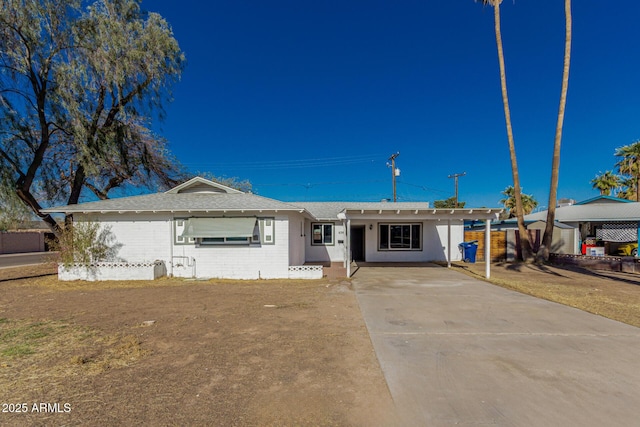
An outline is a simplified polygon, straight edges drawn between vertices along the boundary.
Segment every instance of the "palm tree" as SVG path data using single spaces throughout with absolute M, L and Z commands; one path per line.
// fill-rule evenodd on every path
M 551 178 L 548 207 L 546 224 L 541 245 L 538 251 L 537 259 L 541 261 L 547 261 L 549 257 L 549 249 L 552 242 L 557 196 L 557 192 L 559 177 L 560 153 L 564 118 L 568 86 L 571 53 L 572 27 L 571 0 L 565 0 L 565 41 L 564 62 L 561 93 L 557 121 L 552 162 Z
M 616 190 L 620 188 L 622 184 L 620 177 L 611 171 L 606 171 L 603 173 L 601 173 L 591 180 L 592 187 L 600 192 L 601 196 L 602 195 L 610 196 L 614 190 Z
M 524 222 L 524 215 L 522 201 L 522 197 L 516 153 L 509 106 L 506 78 L 504 55 L 501 33 L 500 14 L 500 5 L 503 0 L 482 0 L 483 5 L 491 5 L 494 10 L 494 27 L 496 39 L 500 72 L 500 78 L 503 104 L 510 157 L 513 181 L 515 208 L 516 215 L 520 237 L 522 257 L 524 261 L 530 261 L 532 256 L 532 246 Z
M 627 177 L 622 180 L 621 184 L 622 190 L 618 192 L 618 197 L 629 200 L 637 200 L 637 194 L 636 190 L 638 181 L 637 177 Z
M 624 184 L 628 186 L 631 184 L 633 188 L 633 193 L 635 193 L 635 200 L 640 202 L 640 140 L 626 146 L 620 147 L 613 153 L 617 157 L 621 157 L 621 160 L 616 163 L 617 168 L 621 174 L 631 176 L 631 180 L 626 180 L 628 181 Z
M 508 186 L 501 193 L 506 197 L 503 199 L 501 199 L 499 203 L 501 204 L 508 210 L 510 218 L 515 216 L 513 212 L 515 209 L 515 192 L 513 186 Z M 532 195 L 522 193 L 521 196 L 523 212 L 526 215 L 530 214 L 538 205 L 538 203 Z

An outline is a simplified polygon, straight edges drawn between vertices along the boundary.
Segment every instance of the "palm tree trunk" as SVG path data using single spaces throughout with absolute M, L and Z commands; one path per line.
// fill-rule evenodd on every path
M 569 77 L 572 34 L 571 0 L 565 0 L 565 20 L 566 22 L 564 64 L 561 93 L 558 114 L 553 153 L 552 164 L 550 189 L 546 224 L 541 246 L 537 256 L 537 261 L 548 261 L 550 249 L 552 242 L 554 224 L 557 199 L 557 190 L 558 186 L 561 144 Z
M 505 65 L 501 34 L 500 13 L 500 4 L 502 0 L 492 0 L 492 4 L 494 8 L 494 17 L 495 31 L 500 71 L 500 77 L 503 103 L 508 141 L 514 188 L 514 193 L 517 223 L 520 236 L 521 248 L 522 257 L 524 261 L 530 261 L 532 256 L 532 246 L 524 222 L 524 216 L 518 167 L 513 133 L 510 112 L 507 89 Z

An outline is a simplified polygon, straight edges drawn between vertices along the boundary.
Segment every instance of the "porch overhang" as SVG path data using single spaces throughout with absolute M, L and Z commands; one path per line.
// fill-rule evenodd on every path
M 342 221 L 347 231 L 347 242 L 345 265 L 349 278 L 351 274 L 350 228 L 352 220 L 393 221 L 442 221 L 447 223 L 447 265 L 451 268 L 451 228 L 452 222 L 469 221 L 485 221 L 485 227 L 485 277 L 490 278 L 490 222 L 497 219 L 504 209 L 498 208 L 471 208 L 467 209 L 435 208 L 424 208 L 404 207 L 389 203 L 390 207 L 362 208 L 346 208 L 338 214 L 338 218 Z
M 412 217 L 413 219 L 428 220 L 446 220 L 450 219 L 467 220 L 493 220 L 498 219 L 499 214 L 503 212 L 503 209 L 497 208 L 475 208 L 471 209 L 431 208 L 424 208 L 420 209 L 391 206 L 389 208 L 371 209 L 358 209 L 346 208 L 341 212 L 345 218 L 374 219 L 378 219 L 382 217 L 390 218 L 399 217 Z

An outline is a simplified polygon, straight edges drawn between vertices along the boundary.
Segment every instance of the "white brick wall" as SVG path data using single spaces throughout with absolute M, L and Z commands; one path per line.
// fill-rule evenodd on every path
M 173 250 L 172 267 L 168 267 L 169 273 L 179 277 L 218 278 L 243 279 L 260 279 L 287 278 L 289 262 L 289 226 L 287 216 L 275 216 L 275 244 L 271 245 L 174 245 Z
M 111 227 L 111 232 L 115 235 L 117 243 L 123 245 L 117 255 L 124 261 L 135 262 L 162 260 L 166 262 L 170 261 L 170 245 L 172 240 L 171 227 L 168 214 L 130 214 L 106 214 L 99 217 L 74 214 L 74 221 L 100 221 L 101 225 Z
M 303 266 L 289 266 L 289 279 L 304 279 L 306 280 L 311 279 L 323 279 L 323 267 L 320 265 L 307 265 Z
M 164 264 L 160 263 L 146 263 L 143 265 L 133 265 L 125 263 L 99 263 L 95 265 L 86 266 L 80 265 L 74 265 L 67 267 L 61 264 L 58 267 L 58 276 L 59 280 L 64 281 L 82 280 L 89 281 L 116 280 L 153 280 L 162 277 L 166 275 L 166 268 Z
M 118 241 L 122 246 L 117 256 L 128 262 L 154 261 L 159 260 L 164 261 L 168 274 L 180 277 L 215 278 L 252 279 L 287 278 L 289 274 L 289 223 L 286 215 L 275 216 L 275 245 L 200 245 L 174 245 L 172 218 L 167 214 L 106 214 L 98 217 L 105 226 L 110 226 Z M 76 221 L 99 219 L 76 214 Z

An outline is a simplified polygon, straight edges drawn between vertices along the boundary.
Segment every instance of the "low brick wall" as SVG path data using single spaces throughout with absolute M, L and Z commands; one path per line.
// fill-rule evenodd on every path
M 557 254 L 550 254 L 549 260 L 552 264 L 559 265 L 572 265 L 595 270 L 599 270 L 632 273 L 640 273 L 640 260 L 630 256 L 623 257 L 617 256 L 591 256 L 579 255 Z
M 288 271 L 288 279 L 323 279 L 323 265 L 304 265 L 302 266 L 289 266 Z
M 130 263 L 122 262 L 104 262 L 87 265 L 75 264 L 67 267 L 62 264 L 58 265 L 58 279 L 62 281 L 84 280 L 89 281 L 120 280 L 153 280 L 165 276 L 167 272 L 165 264 L 161 261 L 151 262 Z

